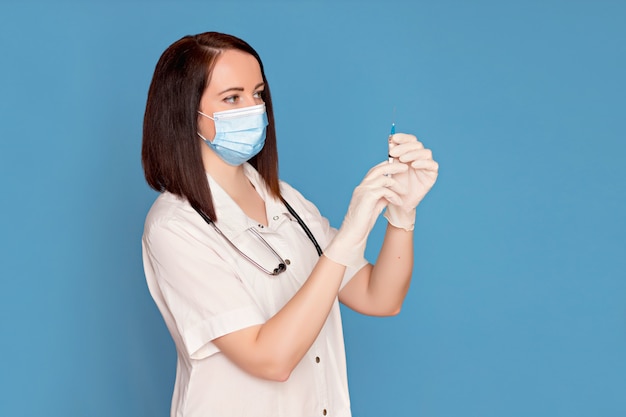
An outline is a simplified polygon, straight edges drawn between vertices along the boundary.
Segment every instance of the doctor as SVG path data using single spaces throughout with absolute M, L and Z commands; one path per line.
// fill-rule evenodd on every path
M 354 191 L 340 230 L 333 229 L 312 203 L 279 178 L 273 111 L 269 86 L 260 57 L 245 41 L 229 35 L 212 32 L 182 38 L 167 48 L 158 61 L 148 93 L 144 122 L 142 161 L 148 185 L 160 192 L 146 219 L 142 243 L 145 272 L 149 289 L 176 344 L 178 358 L 171 416 L 286 416 L 351 416 L 339 302 L 365 315 L 385 316 L 398 314 L 409 287 L 413 263 L 413 232 L 416 207 L 437 180 L 438 166 L 431 154 L 414 136 L 400 133 L 392 136 L 394 164 L 386 161 L 373 167 Z M 367 236 L 383 209 L 389 225 L 375 266 L 363 259 Z

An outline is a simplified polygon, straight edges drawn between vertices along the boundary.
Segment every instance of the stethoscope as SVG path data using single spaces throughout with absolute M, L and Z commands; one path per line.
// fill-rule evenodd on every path
M 254 228 L 247 229 L 279 260 L 278 266 L 272 270 L 267 269 L 255 261 L 239 249 L 216 225 L 203 211 L 195 207 L 194 209 L 205 221 L 207 223 L 212 226 L 217 233 L 241 256 L 260 270 L 265 273 L 272 276 L 276 276 L 285 271 L 289 262 L 289 261 L 282 258 Z M 289 205 L 285 199 L 281 197 L 281 200 L 289 212 L 297 221 L 307 236 L 313 244 L 319 256 L 323 253 L 321 248 L 309 228 L 293 208 Z

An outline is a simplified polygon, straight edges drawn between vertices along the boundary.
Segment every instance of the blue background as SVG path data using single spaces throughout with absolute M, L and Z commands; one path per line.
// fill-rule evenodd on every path
M 148 84 L 158 57 L 167 46 L 184 35 L 215 29 L 245 38 L 261 53 L 274 97 L 282 176 L 315 203 L 336 227 L 340 224 L 352 191 L 370 166 L 386 158 L 386 137 L 393 117 L 399 131 L 415 133 L 434 153 L 441 166 L 438 183 L 418 210 L 414 282 L 400 316 L 378 320 L 343 310 L 354 417 L 387 416 L 449 417 L 626 416 L 626 144 L 626 3 L 622 1 L 385 1 L 371 2 L 187 2 L 3 2 L 0 8 L 0 176 L 2 183 L 0 273 L 0 416 L 168 416 L 175 371 L 175 348 L 144 283 L 140 247 L 143 220 L 156 194 L 145 185 L 140 164 L 141 126 Z M 378 222 L 366 252 L 372 261 L 381 242 L 384 223 Z

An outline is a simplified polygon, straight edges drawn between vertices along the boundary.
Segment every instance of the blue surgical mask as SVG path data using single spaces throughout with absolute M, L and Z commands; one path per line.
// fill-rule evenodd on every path
M 230 165 L 237 166 L 247 161 L 259 153 L 264 146 L 268 121 L 264 103 L 253 106 L 218 112 L 214 113 L 212 117 L 198 111 L 199 114 L 214 121 L 216 133 L 213 142 L 198 134 L 213 151 L 223 160 Z

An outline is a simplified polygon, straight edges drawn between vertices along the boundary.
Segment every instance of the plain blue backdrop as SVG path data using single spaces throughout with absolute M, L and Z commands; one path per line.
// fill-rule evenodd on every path
M 371 165 L 386 159 L 386 137 L 393 117 L 399 131 L 414 133 L 432 150 L 441 167 L 438 183 L 418 210 L 414 280 L 401 315 L 379 320 L 343 310 L 354 417 L 392 416 L 429 417 L 617 417 L 626 415 L 626 58 L 626 3 L 622 1 L 328 1 L 310 2 L 196 1 L 102 1 L 86 2 L 3 2 L 0 6 L 0 177 L 2 181 L 0 268 L 0 416 L 168 416 L 175 371 L 175 348 L 145 285 L 139 244 L 145 215 L 156 195 L 145 185 L 140 163 L 141 127 L 147 90 L 157 59 L 167 46 L 184 35 L 213 30 L 228 32 L 246 39 L 262 55 L 274 98 L 282 177 L 314 202 L 335 226 L 339 226 L 353 189 Z M 385 227 L 380 221 L 371 235 L 367 253 L 373 262 Z

